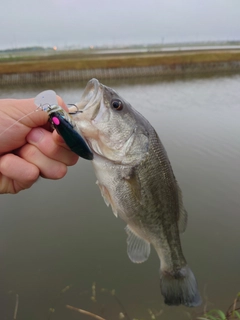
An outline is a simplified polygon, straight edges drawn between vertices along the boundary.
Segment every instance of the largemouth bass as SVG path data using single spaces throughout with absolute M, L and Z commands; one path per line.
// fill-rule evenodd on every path
M 151 243 L 155 249 L 160 259 L 160 285 L 165 304 L 171 305 L 183 305 L 191 307 L 200 305 L 201 301 L 195 277 L 187 263 L 182 251 L 179 234 L 185 230 L 187 221 L 187 213 L 183 205 L 181 191 L 176 180 L 166 152 L 155 130 L 146 119 L 112 89 L 101 84 L 96 79 L 92 79 L 87 84 L 81 100 L 76 106 L 83 111 L 74 115 L 74 121 L 80 129 L 89 146 L 93 153 L 93 165 L 101 193 L 107 205 L 111 205 L 114 215 L 126 221 L 127 243 L 127 252 L 131 261 L 138 263 L 146 261 L 149 256 Z

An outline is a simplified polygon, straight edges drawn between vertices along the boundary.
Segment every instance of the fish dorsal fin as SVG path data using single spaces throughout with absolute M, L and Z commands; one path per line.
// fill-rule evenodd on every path
M 187 212 L 184 207 L 183 204 L 182 198 L 182 194 L 181 190 L 179 186 L 177 186 L 178 188 L 178 192 L 179 210 L 178 227 L 180 233 L 183 233 L 185 231 L 187 224 L 188 216 Z
M 128 234 L 127 241 L 127 252 L 129 257 L 132 262 L 137 263 L 141 263 L 147 260 L 150 254 L 150 243 L 146 241 L 138 236 L 132 231 L 128 225 L 127 225 L 125 229 L 127 234 Z

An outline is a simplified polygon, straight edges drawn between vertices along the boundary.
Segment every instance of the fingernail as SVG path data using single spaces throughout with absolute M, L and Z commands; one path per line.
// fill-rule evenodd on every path
M 32 129 L 30 133 L 28 135 L 28 141 L 31 142 L 37 143 L 35 142 L 40 142 L 44 135 L 44 131 L 42 129 L 38 128 L 33 128 L 35 129 Z

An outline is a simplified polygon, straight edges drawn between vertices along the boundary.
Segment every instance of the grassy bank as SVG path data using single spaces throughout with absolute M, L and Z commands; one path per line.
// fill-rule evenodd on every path
M 210 50 L 208 51 L 182 52 L 180 51 L 176 52 L 154 53 L 102 54 L 93 54 L 81 53 L 81 51 L 63 53 L 46 56 L 32 56 L 0 58 L 0 74 L 15 74 L 39 72 L 44 72 L 66 70 L 85 70 L 94 69 L 117 68 L 148 67 L 163 65 L 171 66 L 172 65 L 179 65 L 205 63 L 215 63 L 236 61 L 240 61 L 240 50 Z

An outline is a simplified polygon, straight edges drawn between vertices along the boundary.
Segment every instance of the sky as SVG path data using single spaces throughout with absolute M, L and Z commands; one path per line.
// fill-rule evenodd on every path
M 101 45 L 118 45 L 159 43 L 227 40 L 240 40 L 240 0 L 120 0 L 0 0 L 0 49 L 25 47 L 30 46 L 55 46 L 60 47 L 72 46 L 81 47 Z

